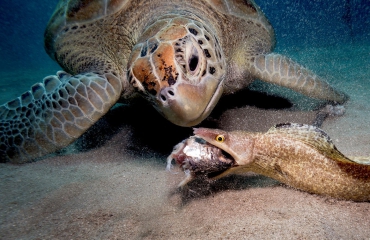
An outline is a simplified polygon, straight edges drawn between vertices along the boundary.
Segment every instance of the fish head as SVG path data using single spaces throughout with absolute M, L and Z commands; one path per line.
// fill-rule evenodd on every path
M 206 141 L 201 138 L 192 136 L 178 144 L 174 148 L 172 152 L 167 159 L 167 170 L 171 171 L 173 167 L 172 164 L 173 159 L 179 167 L 184 171 L 186 175 L 186 179 L 179 185 L 182 186 L 189 182 L 197 176 L 204 175 L 209 178 L 213 178 L 218 176 L 220 174 L 234 166 L 235 161 L 226 153 L 221 149 L 217 147 L 210 144 Z

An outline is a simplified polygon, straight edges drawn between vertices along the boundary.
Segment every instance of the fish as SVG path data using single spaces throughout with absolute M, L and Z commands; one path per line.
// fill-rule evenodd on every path
M 191 136 L 178 144 L 174 147 L 172 153 L 168 156 L 167 161 L 167 165 L 166 169 L 171 172 L 173 168 L 172 162 L 175 160 L 175 163 L 181 168 L 182 168 L 186 176 L 184 180 L 179 184 L 179 187 L 182 187 L 194 179 L 202 175 L 204 175 L 209 178 L 212 178 L 212 175 L 217 175 L 230 168 L 235 164 L 234 160 L 230 158 L 230 156 L 222 150 L 210 144 L 201 138 L 193 136 Z
M 266 132 L 226 131 L 220 129 L 194 128 L 194 135 L 176 146 L 174 150 L 167 159 L 167 168 L 171 168 L 172 159 L 185 170 L 186 178 L 178 185 L 181 187 L 187 184 L 200 174 L 208 176 L 212 179 L 217 179 L 232 174 L 238 174 L 248 172 L 252 172 L 272 178 L 296 189 L 315 194 L 327 196 L 339 199 L 357 201 L 370 201 L 370 157 L 347 157 L 338 150 L 327 133 L 315 126 L 293 123 L 284 123 L 273 126 Z

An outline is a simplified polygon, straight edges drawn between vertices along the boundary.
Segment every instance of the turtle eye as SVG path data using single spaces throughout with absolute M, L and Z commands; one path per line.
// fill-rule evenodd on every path
M 215 139 L 216 141 L 221 143 L 224 142 L 225 138 L 223 135 L 217 135 Z

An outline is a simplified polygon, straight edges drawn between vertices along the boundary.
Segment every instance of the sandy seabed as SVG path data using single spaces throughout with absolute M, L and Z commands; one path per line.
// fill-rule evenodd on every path
M 159 117 L 150 108 L 144 107 L 138 111 L 138 107 L 121 106 L 114 109 L 91 130 L 73 145 L 60 152 L 35 162 L 21 165 L 0 164 L 0 239 L 370 239 L 370 203 L 345 201 L 315 195 L 295 190 L 266 177 L 250 174 L 228 177 L 212 182 L 195 181 L 182 191 L 176 191 L 175 187 L 184 176 L 180 173 L 175 175 L 165 172 L 166 157 L 177 142 L 191 134 L 191 130 L 171 126 Z M 339 150 L 349 156 L 370 156 L 370 45 L 353 44 L 328 48 L 292 49 L 286 53 L 327 79 L 333 85 L 350 96 L 350 100 L 345 104 L 346 112 L 343 117 L 328 117 L 322 127 L 331 137 Z M 317 111 L 317 103 L 294 92 L 258 82 L 250 90 L 237 94 L 220 103 L 219 107 L 204 124 L 228 130 L 241 129 L 248 131 L 266 131 L 275 124 L 285 122 L 312 123 Z M 250 96 L 246 106 L 239 101 L 248 92 Z M 261 106 L 262 101 L 278 103 L 279 107 L 269 104 Z M 268 95 L 258 94 L 264 90 Z

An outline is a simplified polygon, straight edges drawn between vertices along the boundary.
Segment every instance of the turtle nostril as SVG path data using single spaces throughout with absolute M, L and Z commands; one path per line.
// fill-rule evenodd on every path
M 175 92 L 174 89 L 170 88 L 171 87 L 166 87 L 161 90 L 160 94 L 159 98 L 160 96 L 161 101 L 165 102 L 171 100 L 175 96 Z

